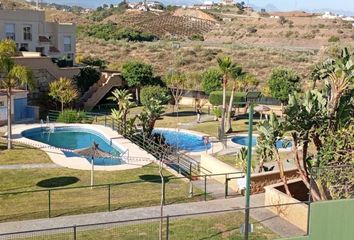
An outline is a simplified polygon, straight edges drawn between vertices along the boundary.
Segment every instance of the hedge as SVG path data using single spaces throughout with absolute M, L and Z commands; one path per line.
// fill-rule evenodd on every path
M 221 91 L 213 91 L 215 92 L 211 92 L 209 96 L 209 101 L 212 105 L 217 106 L 219 106 L 223 104 L 223 92 Z M 246 100 L 246 93 L 244 92 L 235 92 L 233 102 L 234 106 L 240 107 L 244 107 L 245 105 L 246 104 L 242 104 L 240 105 L 236 103 L 247 101 Z M 231 92 L 232 91 L 227 91 L 226 94 L 226 103 L 228 104 L 230 100 Z

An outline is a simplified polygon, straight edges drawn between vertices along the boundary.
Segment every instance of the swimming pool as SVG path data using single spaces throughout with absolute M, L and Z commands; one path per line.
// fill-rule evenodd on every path
M 26 138 L 40 142 L 56 147 L 70 150 L 74 150 L 91 147 L 94 141 L 99 144 L 99 148 L 106 152 L 110 153 L 114 156 L 118 156 L 124 151 L 118 146 L 110 143 L 110 141 L 101 134 L 91 129 L 80 127 L 55 127 L 54 131 L 50 131 L 46 128 L 35 128 L 23 131 L 22 134 Z M 112 158 L 95 158 L 94 165 L 103 166 L 121 165 L 123 162 L 121 159 L 117 157 Z M 63 151 L 66 157 L 75 157 L 79 156 L 79 155 L 69 151 Z M 91 158 L 87 157 L 86 159 L 91 163 Z
M 155 129 L 154 128 L 153 133 L 158 133 L 163 135 L 166 140 L 166 143 L 170 145 L 175 148 L 176 148 L 190 152 L 199 152 L 207 150 L 205 149 L 210 149 L 212 146 L 210 142 L 206 145 L 205 145 L 203 136 L 183 131 L 170 130 L 166 129 Z
M 248 146 L 248 136 L 236 136 L 231 139 L 232 142 L 240 145 L 247 146 Z M 291 142 L 290 142 L 283 140 L 279 140 L 278 142 L 277 140 L 276 147 L 279 149 L 286 149 L 291 147 L 292 146 Z M 256 146 L 257 144 L 257 136 L 253 136 L 252 139 L 252 146 Z

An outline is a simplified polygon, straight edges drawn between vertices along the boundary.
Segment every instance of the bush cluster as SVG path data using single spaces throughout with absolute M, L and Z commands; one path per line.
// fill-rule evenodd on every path
M 221 106 L 223 102 L 223 92 L 221 91 L 213 91 L 215 92 L 211 92 L 209 96 L 209 101 L 212 105 L 217 106 Z M 235 92 L 234 95 L 233 104 L 237 107 L 242 107 L 245 105 L 243 104 L 238 104 L 236 103 L 245 102 L 246 100 L 246 93 L 242 92 Z M 231 95 L 231 92 L 229 91 L 227 92 L 226 93 L 226 102 L 229 103 Z
M 105 24 L 100 24 L 92 25 L 86 28 L 87 29 L 82 29 L 84 35 L 85 35 L 102 39 L 107 40 L 105 41 L 112 40 L 120 40 L 124 39 L 128 41 L 154 41 L 158 39 L 158 37 L 149 33 L 137 31 L 129 28 L 119 28 L 116 24 L 112 23 L 109 23 Z
M 58 122 L 69 123 L 82 123 L 86 121 L 86 113 L 82 111 L 70 110 L 64 110 L 64 111 L 60 113 L 57 120 Z
M 160 101 L 162 105 L 163 104 L 167 104 L 170 99 L 170 95 L 168 89 L 160 86 L 158 85 L 148 85 L 150 86 L 145 86 L 141 89 L 140 94 L 140 100 L 143 105 L 147 105 L 151 99 L 155 99 Z

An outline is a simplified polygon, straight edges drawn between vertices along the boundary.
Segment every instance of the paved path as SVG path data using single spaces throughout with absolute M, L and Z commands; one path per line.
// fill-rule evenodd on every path
M 62 168 L 62 167 L 53 163 L 44 163 L 42 164 L 20 164 L 4 165 L 0 165 L 0 170 L 15 169 L 37 169 L 54 168 Z
M 16 222 L 0 223 L 0 233 L 6 233 L 20 231 L 35 230 L 60 227 L 64 227 L 76 225 L 92 224 L 99 223 L 147 218 L 159 216 L 159 206 L 151 207 L 121 210 L 110 212 L 106 212 L 68 216 L 46 219 L 31 220 Z M 242 208 L 245 202 L 244 197 L 238 197 L 236 198 L 222 199 L 203 202 L 184 203 L 165 206 L 164 215 L 169 215 L 188 214 L 224 210 L 236 210 Z M 269 228 L 274 232 L 283 237 L 304 235 L 305 233 L 293 225 L 277 216 L 265 209 L 251 209 L 251 217 Z M 264 202 L 264 194 L 259 194 L 251 196 L 251 206 L 262 206 Z

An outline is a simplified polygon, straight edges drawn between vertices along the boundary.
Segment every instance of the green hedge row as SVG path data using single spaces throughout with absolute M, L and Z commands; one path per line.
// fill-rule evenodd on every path
M 219 106 L 223 104 L 223 92 L 221 91 L 213 91 L 215 92 L 211 92 L 209 96 L 209 101 L 212 105 L 217 106 Z M 244 92 L 235 92 L 234 95 L 233 103 L 235 107 L 243 107 L 246 105 L 244 104 L 238 104 L 238 103 L 247 101 L 246 100 L 246 93 Z M 231 95 L 231 91 L 227 91 L 226 94 L 226 100 L 227 104 L 229 103 Z

